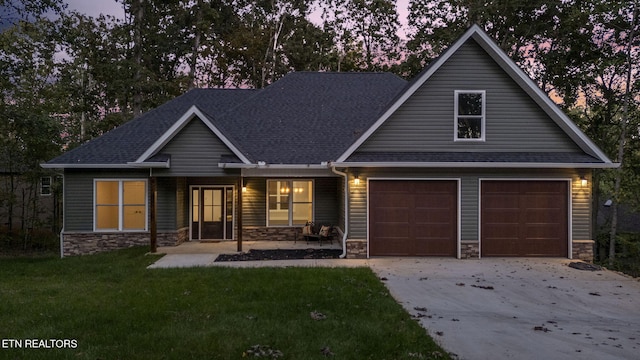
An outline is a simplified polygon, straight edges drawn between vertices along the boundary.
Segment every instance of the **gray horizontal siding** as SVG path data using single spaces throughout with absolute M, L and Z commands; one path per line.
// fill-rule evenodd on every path
M 144 179 L 148 178 L 148 172 L 144 171 L 130 171 L 126 172 L 118 171 L 90 171 L 66 170 L 64 176 L 64 231 L 67 232 L 93 231 L 93 203 L 94 179 L 116 179 L 135 178 Z
M 177 229 L 177 218 L 178 212 L 177 208 L 178 202 L 177 204 L 176 178 L 157 178 L 157 229 L 160 231 L 171 231 Z
M 185 178 L 176 178 L 176 229 L 184 228 L 189 226 L 189 194 L 188 189 Z
M 329 224 L 333 225 L 338 224 L 340 208 L 338 198 L 338 178 L 316 178 L 314 181 L 314 221 L 319 224 Z M 245 183 L 247 188 L 247 192 L 243 193 L 243 225 L 248 226 L 266 226 L 267 221 L 266 216 L 266 178 L 245 178 Z
M 338 190 L 337 186 L 338 182 L 338 178 L 319 178 L 314 181 L 315 188 L 314 191 L 314 215 L 315 219 L 314 220 L 317 224 L 336 225 L 338 224 L 339 213 L 338 198 L 337 196 Z
M 386 178 L 409 179 L 413 178 L 434 179 L 441 178 L 460 179 L 461 204 L 460 215 L 461 232 L 460 236 L 462 241 L 476 241 L 480 238 L 478 233 L 479 215 L 479 185 L 480 179 L 489 180 L 493 178 L 532 179 L 572 179 L 572 235 L 574 240 L 582 240 L 591 239 L 591 220 L 590 213 L 591 209 L 589 188 L 584 188 L 579 184 L 580 170 L 560 169 L 529 170 L 525 169 L 513 170 L 488 169 L 484 170 L 475 170 L 467 169 L 443 171 L 436 169 L 414 169 L 410 170 L 394 169 L 362 169 L 359 174 L 361 185 L 353 185 L 353 177 L 350 178 L 349 239 L 367 239 L 367 213 L 366 178 Z
M 363 152 L 378 151 L 401 152 L 440 151 L 501 151 L 534 152 L 538 151 L 559 152 L 579 152 L 578 147 L 494 61 L 478 44 L 471 40 L 466 43 L 371 136 L 358 150 Z M 454 142 L 454 90 L 486 90 L 486 130 L 484 142 Z
M 262 178 L 245 178 L 245 183 L 247 188 L 246 192 L 242 194 L 243 198 L 243 226 L 266 226 L 266 179 Z
M 184 127 L 159 153 L 171 155 L 170 165 L 170 169 L 162 169 L 154 170 L 154 174 L 158 176 L 223 176 L 227 175 L 224 169 L 218 167 L 222 155 L 229 155 L 233 154 L 231 150 L 201 121 L 196 118 Z

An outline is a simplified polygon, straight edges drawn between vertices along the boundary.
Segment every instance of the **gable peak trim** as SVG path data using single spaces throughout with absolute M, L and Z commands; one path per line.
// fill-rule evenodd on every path
M 192 105 L 163 135 L 159 138 L 139 157 L 132 164 L 141 164 L 157 153 L 183 129 L 188 123 L 195 118 L 199 119 L 245 164 L 250 164 L 251 162 L 210 120 L 208 116 L 195 105 Z

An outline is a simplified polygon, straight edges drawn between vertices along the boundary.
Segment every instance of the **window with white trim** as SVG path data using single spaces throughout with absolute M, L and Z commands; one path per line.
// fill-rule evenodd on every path
M 313 221 L 313 180 L 267 180 L 267 226 L 296 226 L 303 225 L 308 221 Z
M 48 196 L 52 194 L 52 177 L 48 176 L 44 176 L 46 177 L 41 177 L 40 182 L 40 195 L 43 196 Z
M 147 227 L 147 180 L 95 180 L 94 187 L 94 229 L 97 231 L 145 231 Z
M 485 137 L 485 91 L 467 91 L 457 90 L 455 93 L 455 131 L 454 140 L 484 141 Z

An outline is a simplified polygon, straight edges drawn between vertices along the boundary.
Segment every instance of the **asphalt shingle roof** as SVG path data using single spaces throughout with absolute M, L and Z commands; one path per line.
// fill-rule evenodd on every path
M 354 141 L 376 121 L 389 102 L 404 88 L 406 81 L 392 74 L 386 73 L 339 73 L 295 72 L 288 75 L 264 89 L 249 101 L 218 119 L 216 123 L 222 123 L 233 143 L 241 143 L 253 162 L 262 161 L 271 164 L 316 164 L 337 159 Z
M 134 161 L 171 127 L 192 105 L 196 105 L 207 114 L 222 114 L 256 94 L 257 90 L 229 89 L 194 89 L 114 129 L 109 132 L 67 152 L 60 156 L 48 162 L 48 164 L 97 164 L 110 165 L 123 164 Z
M 192 90 L 89 142 L 50 161 L 48 165 L 123 165 L 135 161 L 178 121 L 194 104 L 207 118 L 251 163 L 264 162 L 268 164 L 317 164 L 334 161 L 370 128 L 390 106 L 411 84 L 393 74 L 385 73 L 341 73 L 293 72 L 262 90 L 232 89 L 198 89 Z M 559 163 L 599 163 L 603 161 L 583 153 L 524 153 L 502 152 L 443 152 L 406 153 L 390 152 L 379 153 L 371 152 L 353 153 L 346 162 L 420 162 L 427 163 L 450 162 Z M 171 155 L 160 152 L 147 161 L 162 161 Z M 223 162 L 238 162 L 237 156 L 225 155 Z
M 293 72 L 263 90 L 227 89 L 198 89 L 192 90 L 91 141 L 52 160 L 47 164 L 124 164 L 134 161 L 150 147 L 193 105 L 197 106 L 222 133 L 252 162 L 264 161 L 271 164 L 317 164 L 321 162 L 335 160 L 359 136 L 374 123 L 388 104 L 406 84 L 405 80 L 388 73 L 337 73 Z

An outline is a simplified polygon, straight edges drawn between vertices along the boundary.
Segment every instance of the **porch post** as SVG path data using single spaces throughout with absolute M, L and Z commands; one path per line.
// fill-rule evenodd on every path
M 150 252 L 154 254 L 157 250 L 157 209 L 156 205 L 157 201 L 157 178 L 152 176 L 150 178 L 150 198 L 149 202 L 150 220 Z
M 237 191 L 238 195 L 237 223 L 237 251 L 242 253 L 242 238 L 243 226 L 242 222 L 243 216 L 243 208 L 242 204 L 243 192 L 243 179 L 242 175 L 238 177 Z

